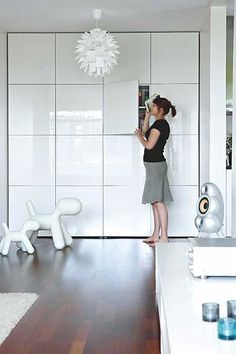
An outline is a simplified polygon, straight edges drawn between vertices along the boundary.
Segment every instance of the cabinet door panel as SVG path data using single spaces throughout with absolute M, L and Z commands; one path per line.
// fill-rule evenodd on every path
M 136 186 L 104 186 L 104 232 L 106 236 L 139 236 L 150 235 L 150 206 L 148 205 L 141 204 L 142 194 L 143 188 Z
M 150 33 L 114 33 L 113 36 L 119 46 L 120 53 L 117 61 L 118 65 L 114 66 L 114 67 L 110 74 L 104 76 L 105 83 L 110 82 L 132 80 L 138 80 L 142 83 L 150 82 Z
M 168 210 L 168 228 L 169 236 L 182 237 L 186 237 L 197 236 L 197 228 L 195 227 L 194 220 L 196 216 L 196 205 L 198 198 L 198 186 L 173 186 L 169 185 L 173 196 L 174 202 L 166 203 Z
M 157 93 L 162 97 L 166 97 L 172 104 L 176 106 L 177 113 L 173 119 L 171 115 L 171 109 L 167 117 L 167 119 L 170 125 L 171 134 L 198 134 L 198 84 L 165 84 L 161 85 L 150 85 L 150 95 Z
M 198 33 L 151 33 L 151 83 L 198 83 Z
M 41 34 L 37 33 L 31 34 L 20 34 L 9 34 L 8 43 L 8 50 L 9 80 L 9 84 L 55 84 L 55 34 Z
M 169 183 L 173 185 L 198 185 L 198 135 L 171 135 L 165 147 L 165 155 L 167 160 L 168 166 L 168 171 Z
M 28 134 L 26 135 L 45 134 L 49 134 L 51 135 L 55 133 L 55 94 L 54 85 L 11 85 L 9 88 L 9 133 L 12 135 Z
M 9 136 L 9 177 L 11 185 L 54 185 L 55 179 L 55 136 Z
M 56 128 L 57 126 L 57 134 L 66 135 L 102 134 L 102 85 L 57 85 L 56 91 L 57 113 Z
M 138 81 L 136 80 L 134 81 L 119 82 L 113 83 L 105 84 L 104 89 L 104 134 L 133 134 L 135 129 L 138 125 Z
M 61 198 L 69 197 L 74 198 L 78 198 L 82 204 L 82 208 L 81 212 L 77 215 L 64 217 L 63 221 L 67 227 L 72 236 L 102 236 L 102 187 L 92 186 L 56 186 L 56 197 L 57 201 Z
M 29 214 L 26 205 L 26 200 L 32 200 L 36 210 L 39 213 L 50 213 L 54 210 L 55 206 L 55 186 L 9 186 L 9 223 L 10 229 L 15 230 L 20 229 L 24 221 L 29 218 Z M 46 234 L 50 236 L 50 232 L 41 231 L 40 235 Z
M 57 145 L 57 154 L 56 177 L 57 185 L 102 185 L 102 136 L 57 136 L 56 147 Z

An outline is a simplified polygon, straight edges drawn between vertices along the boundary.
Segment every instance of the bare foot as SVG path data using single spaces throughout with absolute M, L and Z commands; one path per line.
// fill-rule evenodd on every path
M 159 242 L 164 243 L 162 242 L 167 243 L 168 243 L 168 238 L 164 237 L 165 238 L 161 237 L 160 236 Z M 151 247 L 155 247 L 157 243 L 157 241 L 153 241 L 155 242 L 149 243 L 150 248 Z
M 150 244 L 158 241 L 158 237 L 154 234 L 153 234 L 148 238 L 143 240 L 144 243 Z

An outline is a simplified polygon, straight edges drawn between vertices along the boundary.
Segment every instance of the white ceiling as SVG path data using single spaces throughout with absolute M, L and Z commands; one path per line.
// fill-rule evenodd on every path
M 147 31 L 151 30 L 155 31 L 162 30 L 199 30 L 205 18 L 209 4 L 215 1 L 220 2 L 227 0 L 119 0 L 33 0 L 0 0 L 0 29 L 10 32 L 33 32 L 40 31 L 45 32 L 49 31 L 56 32 L 76 32 L 88 30 L 96 25 L 92 15 L 92 9 L 97 8 L 102 8 L 102 19 L 99 25 L 109 31 Z M 234 0 L 228 0 L 232 4 Z

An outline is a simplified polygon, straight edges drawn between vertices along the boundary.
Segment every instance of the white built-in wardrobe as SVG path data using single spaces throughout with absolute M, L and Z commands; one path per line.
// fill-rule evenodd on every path
M 104 80 L 91 78 L 81 71 L 75 61 L 74 47 L 81 33 L 8 33 L 8 129 L 9 147 L 8 151 L 9 183 L 9 222 L 11 228 L 17 228 L 27 216 L 25 203 L 27 199 L 33 200 L 37 210 L 42 213 L 52 211 L 57 200 L 63 197 L 76 197 L 81 200 L 83 207 L 82 212 L 77 216 L 65 218 L 71 233 L 78 236 L 144 236 L 152 233 L 153 221 L 151 207 L 141 203 L 145 174 L 143 163 L 143 147 L 134 134 L 134 129 L 138 126 L 139 112 L 139 86 L 148 86 L 150 94 L 157 93 L 170 99 L 177 109 L 177 115 L 174 119 L 168 117 L 171 129 L 171 134 L 165 149 L 165 154 L 168 164 L 168 175 L 174 202 L 168 204 L 169 216 L 169 236 L 192 236 L 198 234 L 194 224 L 196 202 L 198 197 L 199 177 L 199 32 L 171 32 L 149 33 L 113 33 L 121 50 L 118 64 L 110 75 L 105 76 Z

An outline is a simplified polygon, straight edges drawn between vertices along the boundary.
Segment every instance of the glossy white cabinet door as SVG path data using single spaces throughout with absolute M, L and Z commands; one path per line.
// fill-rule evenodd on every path
M 180 33 L 151 33 L 151 83 L 198 83 L 198 33 L 190 33 L 182 32 Z
M 115 33 L 111 35 L 113 35 L 115 40 L 119 48 L 120 53 L 117 61 L 118 65 L 114 66 L 112 72 L 104 77 L 105 82 L 110 82 L 132 80 L 138 80 L 142 83 L 150 82 L 150 33 Z
M 170 135 L 170 136 L 165 147 L 165 151 L 164 153 L 167 160 L 168 165 L 168 169 L 169 183 L 175 185 L 198 185 L 198 135 Z
M 77 198 L 81 201 L 82 205 L 82 210 L 78 215 L 69 217 L 63 217 L 63 220 L 67 226 L 70 233 L 74 236 L 102 236 L 102 187 L 90 186 L 89 187 L 83 186 L 78 187 L 76 186 L 56 186 L 56 195 L 57 201 L 61 198 L 68 197 L 72 197 Z
M 165 97 L 170 100 L 172 104 L 176 106 L 177 114 L 173 119 L 170 111 L 166 117 L 170 125 L 171 133 L 174 134 L 198 134 L 198 84 L 164 84 L 162 85 L 150 85 L 150 96 L 156 93 L 163 97 Z
M 9 76 L 9 84 L 55 84 L 55 34 L 41 34 L 37 33 L 29 34 L 24 34 L 20 33 L 18 34 L 9 34 L 8 41 L 8 54 Z
M 197 230 L 194 223 L 194 220 L 196 216 L 196 205 L 198 198 L 198 186 L 173 186 L 169 185 L 173 196 L 174 202 L 166 203 L 168 210 L 168 230 L 169 236 L 175 236 L 184 237 L 197 236 Z
M 107 236 L 139 236 L 150 235 L 150 206 L 142 204 L 142 197 L 143 187 L 135 186 L 104 186 L 104 234 Z
M 104 136 L 104 185 L 143 185 L 145 180 L 145 168 L 143 164 L 143 153 L 144 149 L 142 145 L 136 136 Z
M 75 51 L 76 41 L 81 38 L 81 33 L 66 33 L 62 34 L 58 33 L 60 34 L 56 34 L 56 84 L 87 84 L 85 83 L 93 84 L 102 82 L 102 78 L 92 78 L 90 77 L 80 69 L 80 64 L 77 64 L 75 57 Z
M 31 135 L 40 134 L 54 134 L 55 130 L 55 88 L 51 85 L 11 85 L 9 88 L 9 131 L 10 135 L 14 135 L 27 134 Z
M 51 136 L 9 136 L 9 169 L 10 185 L 54 185 L 55 179 L 55 137 Z
M 57 159 L 56 170 L 56 185 L 102 185 L 102 136 L 57 136 L 56 141 L 56 146 L 57 150 L 56 155 Z
M 135 129 L 138 125 L 138 80 L 133 81 L 119 82 L 107 84 L 104 85 L 104 134 L 133 134 Z
M 11 230 L 16 230 L 21 227 L 24 221 L 29 218 L 29 214 L 26 205 L 26 200 L 32 200 L 38 213 L 50 213 L 54 210 L 55 206 L 55 186 L 9 186 L 9 221 Z
M 102 95 L 102 85 L 79 85 L 65 86 L 57 85 L 56 90 L 57 118 L 56 124 L 57 130 L 57 134 L 70 134 L 74 135 L 79 134 L 102 134 L 102 106 L 103 102 Z

